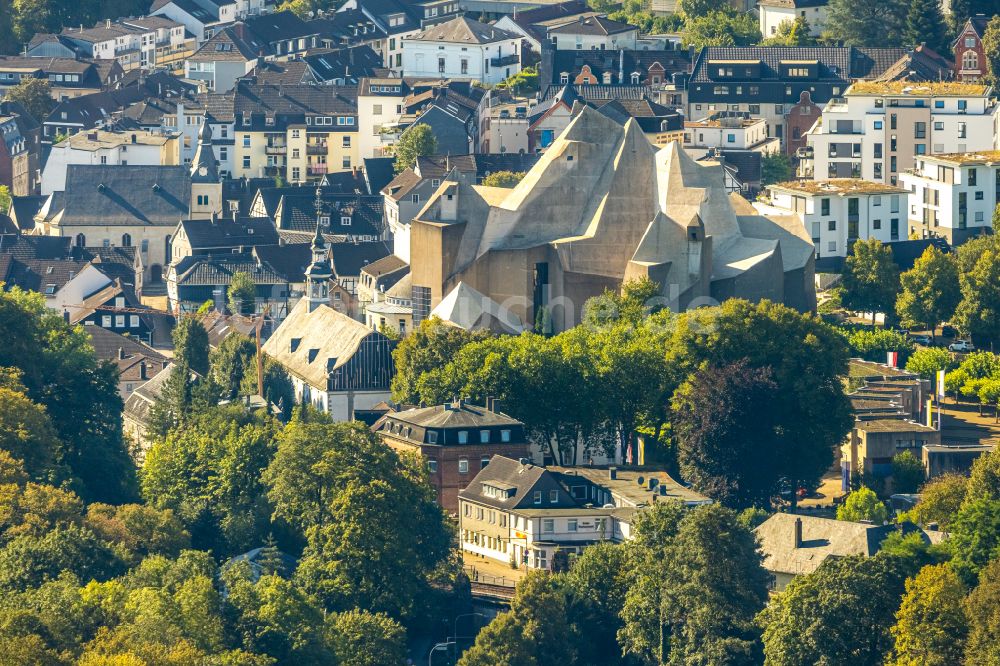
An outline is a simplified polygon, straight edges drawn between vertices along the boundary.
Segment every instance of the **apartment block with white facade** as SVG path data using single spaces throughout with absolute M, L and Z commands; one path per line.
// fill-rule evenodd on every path
M 887 184 L 857 179 L 836 179 L 824 181 L 792 181 L 768 185 L 764 198 L 753 205 L 764 215 L 795 215 L 814 241 L 817 259 L 847 256 L 849 247 L 854 241 L 875 238 L 885 243 L 907 239 L 906 216 L 907 190 Z
M 684 122 L 684 148 L 693 154 L 699 154 L 708 149 L 717 148 L 747 150 L 755 150 L 767 154 L 780 152 L 780 139 L 768 137 L 767 124 L 765 119 L 751 117 L 749 113 L 735 112 L 719 112 L 699 120 Z
M 828 13 L 828 0 L 760 0 L 758 4 L 760 32 L 766 38 L 776 36 L 782 23 L 792 23 L 799 18 L 805 19 L 809 26 L 809 34 L 816 37 L 820 36 L 826 24 Z
M 999 108 L 989 86 L 972 83 L 950 82 L 915 83 L 895 81 L 891 82 L 859 82 L 849 88 L 842 99 L 831 100 L 825 107 L 819 120 L 806 134 L 807 147 L 800 168 L 800 176 L 821 180 L 840 178 L 855 178 L 897 184 L 900 173 L 914 167 L 918 159 L 927 155 L 989 150 L 995 147 Z
M 179 164 L 179 139 L 176 134 L 158 133 L 139 130 L 125 132 L 117 131 L 94 130 L 76 134 L 53 146 L 42 172 L 41 185 L 41 195 L 48 195 L 65 189 L 67 167 L 71 164 L 131 165 L 166 166 Z
M 937 236 L 946 238 L 951 244 L 959 244 L 973 236 L 987 233 L 992 226 L 993 211 L 1000 200 L 1000 151 L 982 151 L 970 153 L 937 155 L 919 159 L 915 167 L 900 174 L 900 184 L 909 190 L 909 203 L 908 216 L 910 233 L 923 237 Z
M 497 84 L 521 70 L 520 48 L 521 36 L 462 16 L 427 28 L 403 39 L 403 74 L 407 77 L 431 77 L 479 81 L 489 84 Z

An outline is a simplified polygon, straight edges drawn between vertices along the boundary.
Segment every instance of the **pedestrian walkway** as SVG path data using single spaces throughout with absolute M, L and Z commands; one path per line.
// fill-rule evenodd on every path
M 507 564 L 469 552 L 463 551 L 463 562 L 466 573 L 472 581 L 485 584 L 512 587 L 525 575 L 526 569 L 522 566 L 517 569 L 512 568 Z

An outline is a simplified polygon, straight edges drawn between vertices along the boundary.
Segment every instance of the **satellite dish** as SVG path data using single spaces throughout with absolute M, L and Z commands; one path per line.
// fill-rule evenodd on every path
M 310 10 L 308 13 L 309 18 L 314 18 L 315 16 L 315 11 Z

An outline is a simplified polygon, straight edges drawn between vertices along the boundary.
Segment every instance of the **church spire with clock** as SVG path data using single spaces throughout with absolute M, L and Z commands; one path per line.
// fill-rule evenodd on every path
M 191 218 L 196 219 L 210 218 L 213 213 L 220 213 L 222 209 L 222 186 L 217 162 L 212 145 L 212 132 L 210 126 L 211 117 L 206 115 L 203 120 L 202 126 L 199 132 L 199 140 L 197 149 L 191 165 Z

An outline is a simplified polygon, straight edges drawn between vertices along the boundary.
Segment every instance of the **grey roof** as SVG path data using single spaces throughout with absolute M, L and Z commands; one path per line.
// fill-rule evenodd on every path
M 146 424 L 153 406 L 160 396 L 167 381 L 178 366 L 175 364 L 171 364 L 157 373 L 148 381 L 134 390 L 132 394 L 126 399 L 124 411 L 129 417 L 139 423 Z M 192 380 L 200 377 L 196 372 L 191 371 Z
M 348 243 L 334 243 L 329 246 L 332 256 L 332 267 L 335 275 L 341 277 L 350 277 L 359 276 L 363 267 L 391 254 L 391 249 L 384 241 Z
M 230 248 L 242 246 L 275 245 L 279 242 L 277 232 L 271 220 L 267 218 L 239 218 L 235 220 L 228 218 L 183 220 L 180 225 L 191 246 L 194 251 L 220 249 L 228 252 Z
M 818 81 L 841 81 L 877 78 L 908 51 L 903 48 L 838 47 L 774 47 L 748 46 L 744 47 L 705 47 L 694 62 L 691 83 L 702 83 L 712 81 L 708 74 L 707 62 L 715 60 L 759 60 L 764 64 L 760 80 L 783 80 L 780 74 L 780 62 L 792 60 L 819 60 L 820 66 Z
M 119 369 L 119 381 L 133 381 L 141 379 L 141 374 L 139 366 L 142 361 L 146 361 L 149 377 L 159 371 L 167 360 L 165 356 L 148 346 L 137 341 L 133 337 L 124 336 L 98 326 L 87 326 L 83 328 L 90 337 L 97 359 L 109 361 L 116 364 Z
M 237 116 L 244 114 L 261 114 L 273 118 L 276 114 L 295 115 L 357 115 L 357 86 L 322 86 L 309 84 L 287 85 L 278 86 L 252 83 L 244 80 L 238 83 L 234 100 L 233 113 Z M 335 131 L 335 125 L 329 131 Z
M 519 35 L 462 16 L 426 28 L 415 35 L 405 37 L 406 40 L 431 42 L 455 43 L 466 44 L 484 44 L 519 39 Z
M 395 159 L 392 157 L 380 157 L 376 158 L 363 158 L 364 177 L 368 185 L 368 194 L 379 194 L 386 185 L 393 179 L 395 174 L 394 165 Z
M 302 60 L 280 61 L 267 61 L 263 65 L 259 64 L 248 74 L 242 78 L 263 84 L 272 85 L 291 85 L 314 82 L 316 81 L 307 63 Z
M 387 415 L 387 419 L 402 423 L 429 428 L 440 428 L 471 429 L 496 426 L 521 426 L 521 422 L 501 412 L 494 412 L 482 406 L 473 405 L 463 401 L 459 403 L 449 403 L 420 408 L 420 407 L 392 413 Z
M 898 529 L 896 525 L 876 525 L 804 515 L 776 513 L 755 529 L 764 557 L 763 566 L 770 571 L 796 575 L 810 573 L 820 566 L 827 558 L 856 555 L 870 557 L 876 554 L 885 538 Z M 940 533 L 926 533 L 912 525 L 904 523 L 903 528 L 906 532 L 920 531 L 928 542 L 941 539 Z M 800 547 L 795 547 L 794 536 L 795 522 L 802 520 L 802 541 Z
M 219 20 L 219 15 L 218 8 L 213 12 L 201 7 L 198 3 L 193 0 L 154 0 L 150 9 L 151 13 L 169 4 L 174 5 L 203 24 L 214 22 Z
M 195 286 L 210 286 L 229 285 L 235 272 L 248 273 L 256 285 L 268 285 L 281 284 L 289 282 L 286 276 L 279 274 L 274 268 L 258 259 L 253 251 L 215 255 L 198 255 L 185 257 L 171 266 L 172 279 L 180 286 L 190 287 Z
M 272 43 L 284 40 L 288 40 L 318 34 L 316 28 L 300 18 L 293 12 L 289 10 L 284 10 L 247 18 L 244 22 L 247 31 L 256 36 L 258 40 Z
M 522 465 L 519 461 L 495 454 L 487 465 L 476 475 L 466 488 L 458 492 L 459 497 L 502 509 L 513 509 L 528 502 L 532 492 L 538 486 L 554 489 L 562 488 L 554 474 L 545 468 L 530 463 Z M 557 503 L 548 502 L 546 497 L 545 509 L 581 508 L 567 492 L 560 492 Z M 484 483 L 513 492 L 507 498 L 486 496 L 482 492 Z
M 228 61 L 245 62 L 257 58 L 262 52 L 266 55 L 270 53 L 270 47 L 266 41 L 240 28 L 230 26 L 219 31 L 203 44 L 188 60 L 192 62 L 205 62 Z
M 379 76 L 387 73 L 381 56 L 367 44 L 333 50 L 326 50 L 318 52 L 311 52 L 302 58 L 315 79 L 321 82 L 328 82 L 340 79 L 344 79 L 351 83 L 356 83 L 363 77 Z
M 322 193 L 322 214 L 329 217 L 329 225 L 323 228 L 323 233 L 346 236 L 381 236 L 383 228 L 384 202 L 382 196 L 347 194 L 343 194 L 335 188 L 319 188 Z M 292 231 L 315 231 L 317 220 L 315 188 L 296 188 L 309 190 L 311 194 L 282 194 L 275 210 L 275 221 L 278 229 Z M 350 224 L 346 225 L 342 223 L 342 217 L 350 217 Z
M 199 141 L 194 158 L 191 165 L 191 183 L 219 183 L 218 161 L 215 156 L 212 145 L 212 135 L 210 122 L 204 122 L 199 132 Z
M 572 21 L 549 30 L 550 35 L 568 34 L 573 35 L 609 36 L 615 34 L 638 30 L 637 26 L 600 16 L 582 16 L 576 21 Z
M 51 194 L 50 216 L 62 210 L 61 227 L 134 225 L 142 223 L 158 226 L 174 226 L 189 213 L 191 197 L 191 179 L 185 166 L 94 165 L 68 165 L 65 190 Z
M 552 55 L 553 60 L 548 84 L 558 84 L 562 73 L 578 74 L 584 66 L 589 67 L 590 71 L 602 81 L 605 72 L 611 73 L 614 84 L 630 82 L 632 72 L 640 73 L 645 84 L 651 83 L 650 77 L 655 74 L 661 75 L 661 82 L 668 82 L 674 73 L 689 73 L 692 66 L 692 54 L 686 50 L 625 50 L 556 50 Z

